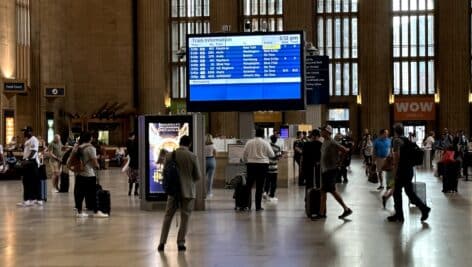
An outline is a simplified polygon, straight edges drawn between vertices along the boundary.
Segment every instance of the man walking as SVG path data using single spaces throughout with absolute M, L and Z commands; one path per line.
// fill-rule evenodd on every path
M 345 204 L 341 196 L 336 189 L 336 180 L 338 168 L 339 154 L 348 152 L 348 149 L 344 147 L 334 140 L 332 138 L 332 127 L 329 125 L 325 125 L 321 130 L 321 134 L 324 139 L 324 141 L 321 147 L 321 194 L 320 211 L 318 215 L 313 218 L 313 220 L 322 219 L 326 218 L 326 209 L 327 193 L 331 193 L 338 203 L 343 207 L 344 211 L 338 218 L 343 219 L 352 214 L 352 210 Z
M 38 159 L 39 142 L 37 138 L 32 134 L 33 130 L 31 127 L 28 126 L 23 129 L 25 141 L 24 146 L 22 167 L 22 171 L 23 179 L 22 179 L 24 191 L 23 198 L 22 202 L 17 203 L 18 206 L 25 207 L 31 206 L 35 204 L 43 205 L 40 195 L 41 186 L 39 176 L 39 157 Z
M 166 162 L 172 161 L 174 156 L 177 164 L 181 189 L 180 192 L 180 199 L 175 199 L 175 197 L 169 195 L 167 201 L 166 211 L 163 223 L 158 251 L 163 251 L 168 237 L 169 231 L 173 217 L 178 207 L 181 209 L 181 222 L 177 238 L 178 251 L 186 251 L 185 240 L 188 227 L 189 218 L 193 209 L 196 196 L 196 183 L 201 177 L 196 155 L 189 150 L 191 143 L 191 138 L 188 136 L 182 136 L 179 143 L 180 147 L 166 156 Z
M 260 211 L 264 210 L 261 205 L 262 199 L 263 188 L 265 180 L 267 176 L 270 159 L 275 157 L 275 153 L 274 153 L 270 144 L 263 139 L 264 135 L 264 130 L 261 128 L 257 128 L 255 137 L 247 142 L 244 148 L 243 155 L 243 161 L 246 162 L 247 170 L 247 175 L 246 192 L 248 197 L 252 192 L 252 188 L 255 181 L 256 185 L 256 190 L 255 197 L 256 211 Z
M 374 153 L 373 152 L 374 157 L 374 161 L 376 165 L 376 170 L 378 174 L 379 182 L 380 183 L 378 188 L 376 189 L 380 190 L 384 189 L 383 182 L 382 169 L 385 163 L 385 161 L 390 152 L 391 145 L 391 141 L 388 137 L 389 133 L 387 129 L 382 129 L 379 133 L 379 137 L 375 140 L 373 145 Z
M 393 196 L 394 200 L 395 214 L 387 218 L 389 222 L 394 222 L 398 221 L 403 222 L 404 220 L 402 204 L 402 188 L 405 188 L 405 191 L 411 203 L 415 205 L 420 209 L 422 214 L 421 221 L 425 221 L 428 217 L 431 209 L 419 198 L 413 190 L 412 180 L 414 173 L 413 167 L 406 153 L 402 153 L 406 148 L 408 140 L 404 135 L 403 124 L 396 124 L 394 127 L 393 151 L 394 166 L 393 170 L 395 175 L 395 183 Z

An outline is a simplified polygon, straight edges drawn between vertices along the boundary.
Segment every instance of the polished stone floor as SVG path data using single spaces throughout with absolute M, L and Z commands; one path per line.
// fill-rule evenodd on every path
M 188 252 L 178 253 L 174 242 L 177 231 L 174 222 L 165 253 L 157 253 L 156 249 L 164 213 L 139 211 L 139 198 L 127 197 L 127 179 L 118 169 L 102 172 L 102 184 L 112 192 L 112 217 L 108 219 L 75 219 L 73 212 L 73 194 L 49 194 L 49 200 L 44 207 L 19 208 L 14 205 L 20 200 L 22 189 L 20 181 L 0 181 L 0 267 L 21 266 L 216 266 L 221 267 L 272 266 L 464 266 L 471 266 L 472 258 L 472 182 L 460 181 L 458 194 L 448 195 L 441 193 L 441 182 L 429 172 L 419 172 L 418 179 L 427 183 L 427 202 L 432 208 L 430 219 L 425 223 L 420 223 L 420 212 L 414 207 L 408 207 L 408 201 L 404 201 L 406 221 L 402 224 L 385 222 L 385 217 L 392 213 L 393 205 L 391 199 L 385 211 L 381 208 L 380 195 L 375 186 L 366 181 L 360 162 L 355 160 L 350 177 L 350 184 L 338 186 L 346 201 L 355 213 L 346 221 L 336 219 L 342 211 L 332 197 L 328 198 L 328 217 L 326 221 L 313 222 L 304 216 L 302 189 L 290 184 L 289 188 L 278 190 L 278 204 L 267 204 L 263 213 L 249 212 L 237 213 L 233 211 L 232 191 L 217 189 L 215 195 L 207 204 L 207 211 L 193 213 L 187 241 Z

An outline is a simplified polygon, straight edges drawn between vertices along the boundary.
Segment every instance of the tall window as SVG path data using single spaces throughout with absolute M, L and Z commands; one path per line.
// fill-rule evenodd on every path
M 186 65 L 185 67 L 186 57 L 185 53 L 186 47 L 186 34 L 210 33 L 210 8 L 209 4 L 210 0 L 171 0 L 170 40 L 171 54 L 172 91 L 172 98 L 186 98 Z
M 17 45 L 16 66 L 16 79 L 26 81 L 29 85 L 30 79 L 30 0 L 16 0 L 16 41 Z
M 243 23 L 244 23 L 243 28 L 245 32 L 250 32 L 257 31 L 268 32 L 283 31 L 283 0 L 242 0 Z
M 358 0 L 315 0 L 315 21 L 316 25 L 315 42 L 322 55 L 327 55 L 330 59 L 330 96 L 347 96 L 358 95 Z
M 435 54 L 434 0 L 392 0 L 393 6 L 393 86 L 395 95 L 422 95 L 435 93 L 435 64 L 434 60 Z

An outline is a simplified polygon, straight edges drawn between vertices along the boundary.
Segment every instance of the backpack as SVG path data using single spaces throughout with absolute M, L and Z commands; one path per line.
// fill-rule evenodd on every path
M 163 174 L 163 178 L 162 185 L 163 183 L 163 188 L 166 194 L 173 197 L 177 199 L 180 195 L 181 188 L 180 183 L 180 176 L 177 163 L 175 154 L 176 154 L 175 150 L 172 154 L 171 159 L 166 162 L 164 167 Z
M 86 163 L 83 159 L 82 150 L 86 148 L 91 145 L 87 145 L 82 148 L 79 147 L 71 152 L 68 160 L 67 161 L 67 168 L 73 172 L 75 173 L 79 173 L 83 171 L 84 171 Z
M 424 155 L 424 151 L 415 143 L 410 141 L 408 138 L 404 137 L 400 138 L 403 140 L 404 144 L 401 146 L 400 151 L 400 165 L 411 167 L 417 166 L 423 164 Z

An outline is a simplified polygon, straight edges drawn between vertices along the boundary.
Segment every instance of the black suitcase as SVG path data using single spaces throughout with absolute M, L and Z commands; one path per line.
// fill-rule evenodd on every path
M 460 171 L 460 162 L 456 161 L 457 162 L 453 162 L 446 164 L 445 163 L 444 170 L 445 172 L 442 179 L 443 185 L 442 193 L 443 192 L 445 193 L 450 192 L 457 192 L 458 190 L 458 179 Z
M 111 199 L 110 192 L 107 190 L 103 190 L 103 189 L 98 183 L 96 186 L 96 208 L 95 206 L 96 211 L 100 211 L 106 214 L 110 215 L 111 209 Z
M 64 193 L 68 192 L 69 190 L 70 178 L 68 173 L 62 172 L 61 171 L 60 180 L 59 192 Z
M 238 184 L 235 188 L 234 196 L 233 197 L 235 200 L 235 210 L 241 210 L 241 211 L 245 210 L 249 210 L 251 209 L 252 199 L 252 194 L 250 189 L 249 194 L 248 196 L 246 185 Z
M 321 198 L 321 193 L 320 189 L 316 188 L 311 188 L 306 191 L 305 206 L 305 211 L 308 218 L 310 218 L 314 215 L 319 214 Z

